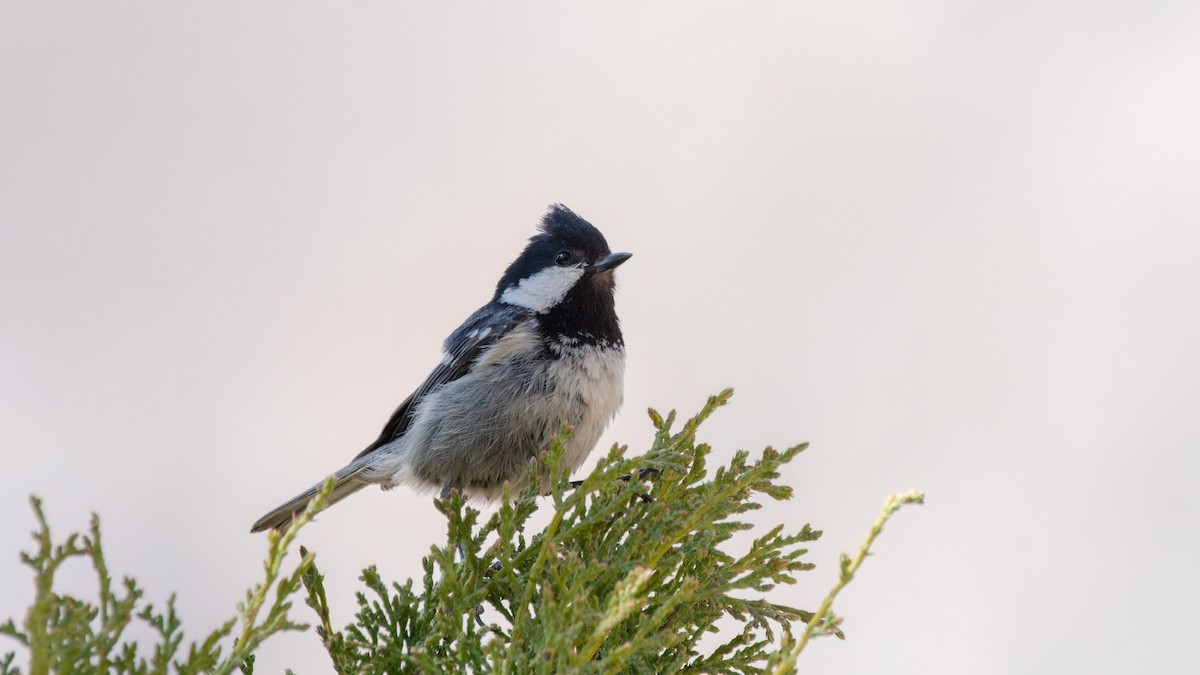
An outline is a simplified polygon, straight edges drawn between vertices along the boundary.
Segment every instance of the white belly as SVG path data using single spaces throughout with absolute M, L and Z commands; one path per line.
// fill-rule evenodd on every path
M 577 346 L 568 351 L 550 365 L 550 377 L 559 384 L 559 398 L 564 409 L 575 411 L 579 416 L 571 422 L 574 428 L 568 440 L 563 461 L 569 471 L 574 471 L 584 462 L 619 409 L 623 400 L 624 350 L 617 348 L 601 349 L 595 346 Z

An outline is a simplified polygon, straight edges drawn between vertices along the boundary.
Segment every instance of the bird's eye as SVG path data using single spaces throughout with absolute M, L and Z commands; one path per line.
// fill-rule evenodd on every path
M 572 257 L 570 252 L 566 251 L 561 251 L 557 253 L 555 259 L 555 263 L 559 266 L 564 266 L 571 262 Z

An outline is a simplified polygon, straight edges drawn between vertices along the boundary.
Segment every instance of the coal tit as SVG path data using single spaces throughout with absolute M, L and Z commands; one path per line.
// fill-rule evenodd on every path
M 379 437 L 334 476 L 336 484 L 328 503 L 334 503 L 373 483 L 387 489 L 402 485 L 439 492 L 444 499 L 456 488 L 471 497 L 499 498 L 506 480 L 517 491 L 530 484 L 529 459 L 546 448 L 565 422 L 573 429 L 565 442 L 564 466 L 571 472 L 581 465 L 622 403 L 625 350 L 614 302 L 614 269 L 631 257 L 631 253 L 611 252 L 601 232 L 564 206 L 552 205 L 522 253 L 503 273 L 491 301 L 467 318 L 443 343 L 444 356 L 427 378 L 394 412 Z M 253 525 L 252 532 L 285 528 L 321 488 L 318 484 L 269 512 Z

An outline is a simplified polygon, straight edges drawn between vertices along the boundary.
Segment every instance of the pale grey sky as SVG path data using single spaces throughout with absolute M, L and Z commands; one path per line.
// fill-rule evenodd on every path
M 726 461 L 735 449 L 813 442 L 787 474 L 797 498 L 755 514 L 765 524 L 811 522 L 827 532 L 810 556 L 820 567 L 775 598 L 813 607 L 835 578 L 838 551 L 855 549 L 888 492 L 924 487 L 929 504 L 900 514 L 838 606 L 850 639 L 819 642 L 805 660 L 810 673 L 1189 673 L 1200 592 L 1196 489 L 1200 484 L 1200 271 L 1200 5 L 1194 2 L 480 3 L 149 2 L 91 3 L 0 0 L 0 428 L 4 433 L 0 502 L 0 618 L 21 614 L 33 590 L 16 557 L 33 525 L 26 495 L 40 494 L 59 533 L 85 527 L 90 510 L 103 516 L 112 569 L 136 575 L 159 603 L 173 590 L 193 637 L 225 618 L 257 575 L 265 541 L 246 532 L 257 515 L 355 455 L 436 361 L 440 340 L 483 301 L 550 201 L 568 204 L 636 257 L 621 268 L 619 302 L 630 352 L 625 409 L 601 442 L 649 443 L 646 406 L 694 411 L 707 395 L 732 384 L 739 393 L 701 434 Z M 419 573 L 419 558 L 443 532 L 428 498 L 369 490 L 332 510 L 303 536 L 328 576 L 336 623 L 350 619 L 359 569 L 376 562 L 390 579 Z M 259 659 L 260 672 L 331 672 L 312 634 L 274 639 Z M 83 591 L 91 572 L 80 565 L 64 581 Z

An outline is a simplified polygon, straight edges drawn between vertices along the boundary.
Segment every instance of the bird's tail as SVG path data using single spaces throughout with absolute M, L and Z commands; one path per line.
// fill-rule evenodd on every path
M 250 532 L 254 533 L 272 529 L 283 530 L 289 526 L 294 517 L 308 505 L 324 485 L 324 480 L 269 512 L 254 523 Z M 359 475 L 367 464 L 356 460 L 333 475 L 335 486 L 324 504 L 328 506 L 336 503 L 370 484 Z

